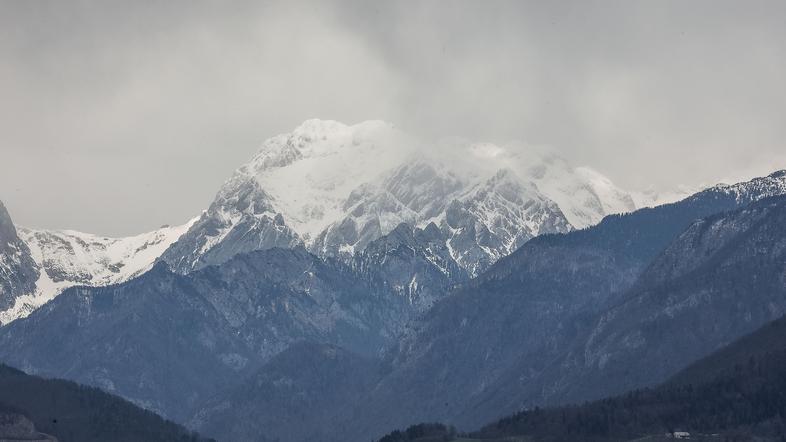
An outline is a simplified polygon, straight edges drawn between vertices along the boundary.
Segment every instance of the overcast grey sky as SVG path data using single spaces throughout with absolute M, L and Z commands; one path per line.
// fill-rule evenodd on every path
M 185 221 L 206 206 L 232 170 L 247 160 L 266 137 L 290 130 L 306 119 L 316 117 L 351 122 L 382 118 L 423 137 L 454 135 L 500 143 L 511 139 L 552 146 L 577 165 L 591 165 L 625 188 L 670 187 L 744 178 L 786 166 L 786 2 L 655 1 L 647 2 L 497 2 L 493 1 L 288 3 L 230 2 L 0 1 L 0 194 L 18 225 L 75 229 L 105 234 L 130 234 Z

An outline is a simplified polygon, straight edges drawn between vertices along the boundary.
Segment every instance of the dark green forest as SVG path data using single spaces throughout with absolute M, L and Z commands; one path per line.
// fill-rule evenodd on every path
M 84 386 L 68 381 L 30 376 L 19 370 L 0 364 L 0 412 L 23 414 L 34 423 L 38 431 L 56 436 L 60 442 L 136 442 L 140 441 L 155 442 L 187 442 L 208 441 L 172 422 L 163 419 L 154 413 L 140 408 L 125 400 L 94 388 Z
M 439 423 L 424 423 L 411 426 L 405 430 L 397 430 L 383 437 L 379 442 L 407 442 L 411 441 L 426 442 L 447 442 L 453 440 L 457 435 L 456 430 L 452 428 Z

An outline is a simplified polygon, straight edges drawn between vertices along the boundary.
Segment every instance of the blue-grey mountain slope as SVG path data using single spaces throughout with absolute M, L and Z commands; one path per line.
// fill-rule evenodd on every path
M 786 406 L 786 330 L 786 317 L 781 317 L 692 364 L 664 383 L 656 387 L 628 391 L 623 394 L 579 405 L 530 409 L 499 419 L 468 435 L 474 440 L 524 440 L 536 442 L 572 442 L 577 440 L 598 442 L 641 441 L 667 441 L 681 438 L 706 441 L 749 441 L 772 442 L 781 441 L 786 433 L 786 418 L 782 415 Z M 461 441 L 450 428 L 440 424 L 413 425 L 405 431 L 393 431 L 379 442 Z
M 379 379 L 379 365 L 376 360 L 363 357 L 336 346 L 303 342 L 292 346 L 275 357 L 235 388 L 210 400 L 199 409 L 189 424 L 203 433 L 228 441 L 260 441 L 260 434 L 273 440 L 290 441 L 324 441 L 333 440 L 336 408 L 355 401 Z
M 502 414 L 529 406 L 596 397 L 632 386 L 615 384 L 613 376 L 603 378 L 607 385 L 590 377 L 583 379 L 584 368 L 568 358 L 567 353 L 592 332 L 601 316 L 631 296 L 646 269 L 660 255 L 685 239 L 679 236 L 698 219 L 737 209 L 762 198 L 783 192 L 786 173 L 779 173 L 736 185 L 711 188 L 678 203 L 606 218 L 597 226 L 564 235 L 552 235 L 536 238 L 477 278 L 438 303 L 412 326 L 389 356 L 390 372 L 359 406 L 347 415 L 365 414 L 368 425 L 355 433 L 357 437 L 425 421 L 441 421 L 471 428 Z M 745 328 L 725 316 L 734 312 L 721 310 L 711 324 L 720 323 L 723 333 L 706 337 L 704 344 L 718 346 L 751 328 Z M 782 311 L 781 302 L 757 308 L 757 299 L 743 297 L 736 300 L 749 308 L 770 309 L 773 316 Z M 672 359 L 685 364 L 705 354 L 689 347 Z M 661 310 L 644 310 L 627 320 L 636 323 Z M 750 327 L 772 318 L 760 312 L 750 318 Z M 654 369 L 648 381 L 662 380 L 668 371 L 667 366 L 660 374 Z M 622 370 L 628 357 L 639 357 L 625 354 L 616 365 Z M 631 343 L 623 339 L 615 344 L 623 347 Z M 647 359 L 650 364 L 660 364 L 659 360 Z
M 70 289 L 28 317 L 0 328 L 0 359 L 37 374 L 61 377 L 101 387 L 169 417 L 182 421 L 189 417 L 193 407 L 257 369 L 268 360 L 294 343 L 304 340 L 336 344 L 366 356 L 374 356 L 396 338 L 413 310 L 409 299 L 400 296 L 379 283 L 362 279 L 349 267 L 334 261 L 322 260 L 301 249 L 271 249 L 238 256 L 220 266 L 212 266 L 185 276 L 171 272 L 162 264 L 138 278 L 119 285 L 97 288 L 80 287 Z
M 616 393 L 635 387 L 654 384 L 671 375 L 690 362 L 783 315 L 786 309 L 786 197 L 779 196 L 761 201 L 739 210 L 706 218 L 694 223 L 654 261 L 620 303 L 606 311 L 594 324 L 588 339 L 561 363 L 564 371 L 571 371 L 574 384 L 566 387 L 563 394 L 567 398 L 599 396 L 597 385 L 603 385 L 603 394 Z
M 577 356 L 601 318 L 631 299 L 649 282 L 650 270 L 678 247 L 697 220 L 736 210 L 786 189 L 786 174 L 780 172 L 744 183 L 714 187 L 674 204 L 606 217 L 599 225 L 569 233 L 536 237 L 471 281 L 471 272 L 457 260 L 449 238 L 437 223 L 418 227 L 402 222 L 351 256 L 317 256 L 298 246 L 235 255 L 219 265 L 206 265 L 185 275 L 168 271 L 163 263 L 141 277 L 112 287 L 71 289 L 28 317 L 0 328 L 0 358 L 37 373 L 68 378 L 103 387 L 182 422 L 217 404 L 237 405 L 251 416 L 255 402 L 233 400 L 244 379 L 276 379 L 265 371 L 277 369 L 268 362 L 302 340 L 336 346 L 362 358 L 372 358 L 389 348 L 377 380 L 347 396 L 339 397 L 326 413 L 304 413 L 299 435 L 319 434 L 337 440 L 363 440 L 416 421 L 437 420 L 471 427 L 522 407 L 606 394 L 581 387 L 580 382 L 596 382 L 595 365 Z M 604 335 L 602 351 L 624 361 L 636 355 L 620 347 L 629 341 L 614 341 L 623 332 Z M 298 392 L 319 391 L 311 374 L 301 373 Z M 275 410 L 275 395 L 259 405 Z M 687 353 L 678 358 L 686 363 L 700 355 Z M 720 334 L 702 336 L 710 345 Z M 756 223 L 737 223 L 739 232 Z M 666 274 L 666 280 L 678 279 L 682 273 Z M 411 318 L 423 312 L 423 316 L 406 328 Z M 728 339 L 743 328 L 729 328 Z M 338 376 L 328 382 L 347 382 Z M 351 366 L 355 357 L 342 359 Z M 682 270 L 701 267 L 693 263 Z
M 710 440 L 739 440 L 780 441 L 786 431 L 786 423 L 782 411 L 786 406 L 786 331 L 786 317 L 782 317 L 691 364 L 657 388 L 631 391 L 619 396 L 575 407 L 558 408 L 551 410 L 519 413 L 487 426 L 472 436 L 479 437 L 495 437 L 526 436 L 535 440 L 587 440 L 610 441 L 639 439 L 646 435 L 664 434 L 678 430 L 689 433 L 697 440 L 702 435 Z
M 557 403 L 574 398 L 586 398 L 627 387 L 582 378 L 584 370 L 574 365 L 566 369 L 559 365 L 573 355 L 573 348 L 580 349 L 599 318 L 647 280 L 650 267 L 655 266 L 677 246 L 692 247 L 685 237 L 701 217 L 727 217 L 726 210 L 735 210 L 778 191 L 783 181 L 781 173 L 747 183 L 713 188 L 677 204 L 607 218 L 598 226 L 565 235 L 546 236 L 534 240 L 475 280 L 463 283 L 414 324 L 380 368 L 373 367 L 360 378 L 380 377 L 367 391 L 355 390 L 329 408 L 306 414 L 299 423 L 299 434 L 313 435 L 299 440 L 309 440 L 319 433 L 326 440 L 364 440 L 394 427 L 389 422 L 401 421 L 401 426 L 420 421 L 441 420 L 471 428 L 508 411 L 536 404 Z M 277 409 L 275 396 L 241 394 L 228 392 L 214 402 L 225 405 L 213 417 L 226 428 L 245 427 L 244 422 L 264 419 L 265 411 Z M 371 262 L 389 261 L 391 257 L 417 256 L 418 247 L 401 247 L 422 234 L 400 225 L 396 234 L 379 242 L 379 249 L 399 252 Z M 700 352 L 687 352 L 676 357 L 683 365 L 700 356 Z M 317 391 L 304 388 L 300 394 L 315 396 Z M 234 409 L 242 410 L 241 417 L 233 421 Z M 347 379 L 332 379 L 330 383 L 341 385 Z M 662 380 L 665 375 L 652 372 L 653 379 Z M 620 364 L 627 364 L 627 355 L 622 355 Z M 384 271 L 375 270 L 368 273 L 384 275 Z M 597 390 L 592 395 L 580 388 Z
M 276 354 L 303 340 L 338 345 L 372 358 L 395 341 L 409 320 L 426 310 L 455 283 L 468 279 L 466 271 L 455 263 L 446 248 L 443 235 L 433 225 L 421 230 L 402 224 L 388 235 L 371 242 L 365 252 L 356 254 L 349 263 L 314 256 L 301 247 L 283 249 L 277 248 L 237 255 L 219 266 L 209 266 L 185 276 L 169 271 L 163 262 L 139 278 L 120 284 L 101 288 L 74 287 L 28 317 L 0 328 L 0 359 L 36 373 L 62 377 L 107 389 L 172 418 L 183 419 L 191 415 L 193 407 L 251 373 Z

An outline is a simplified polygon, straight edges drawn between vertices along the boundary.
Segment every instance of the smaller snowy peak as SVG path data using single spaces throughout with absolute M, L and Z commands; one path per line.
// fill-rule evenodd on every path
M 70 230 L 55 231 L 49 230 L 20 229 L 23 239 L 27 243 L 36 259 L 55 282 L 66 281 L 76 284 L 95 285 L 105 285 L 117 283 L 132 278 L 149 269 L 161 253 L 182 235 L 195 220 L 191 220 L 184 225 L 172 227 L 163 227 L 154 231 L 134 236 L 117 238 L 106 237 Z
M 730 184 L 723 183 L 712 186 L 703 185 L 693 186 L 678 185 L 673 191 L 658 191 L 653 188 L 643 191 L 631 193 L 638 207 L 652 207 L 679 201 L 706 190 L 717 192 L 733 196 L 739 203 L 747 203 L 773 196 L 786 194 L 786 170 L 778 170 L 766 176 L 752 178 L 748 180 Z
M 751 202 L 773 196 L 780 195 L 786 193 L 786 170 L 779 170 L 767 176 L 754 178 L 749 181 L 732 184 L 733 185 L 721 184 L 711 188 L 735 196 L 739 202 Z
M 0 325 L 26 315 L 58 295 L 66 288 L 77 285 L 101 286 L 119 283 L 135 277 L 150 269 L 158 257 L 187 230 L 196 218 L 183 225 L 172 227 L 163 227 L 154 231 L 130 237 L 118 238 L 105 237 L 71 230 L 42 230 L 22 228 L 18 230 L 20 238 L 28 249 L 39 271 L 33 288 L 15 299 L 14 303 L 0 313 Z
M 298 234 L 285 224 L 283 215 L 275 209 L 273 197 L 263 190 L 255 178 L 237 172 L 224 185 L 212 203 L 179 239 L 166 249 L 159 259 L 166 262 L 172 270 L 184 274 L 209 265 L 222 264 L 237 254 L 276 247 L 288 248 L 303 245 Z

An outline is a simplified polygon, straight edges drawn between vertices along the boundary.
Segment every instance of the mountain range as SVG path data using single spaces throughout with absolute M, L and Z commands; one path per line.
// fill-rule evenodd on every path
M 231 259 L 236 254 L 275 247 L 286 248 L 302 246 L 320 258 L 335 257 L 349 262 L 373 241 L 387 235 L 402 224 L 425 231 L 432 223 L 440 233 L 449 267 L 458 266 L 472 278 L 532 238 L 540 234 L 565 232 L 597 223 L 607 214 L 632 211 L 637 207 L 631 195 L 615 187 L 608 179 L 587 167 L 574 167 L 547 149 L 513 144 L 503 146 L 453 139 L 426 145 L 383 121 L 370 121 L 348 126 L 334 121 L 308 120 L 291 132 L 268 139 L 248 163 L 242 166 L 224 183 L 208 209 L 185 224 L 126 238 L 110 238 L 73 231 L 59 231 L 19 228 L 2 234 L 26 262 L 25 281 L 0 292 L 0 323 L 6 323 L 28 314 L 72 285 L 101 286 L 126 281 L 150 269 L 159 260 L 167 262 L 173 270 L 182 274 Z M 13 226 L 7 213 L 3 210 L 4 225 Z M 635 195 L 640 204 L 648 204 L 646 197 Z M 6 261 L 12 252 L 3 252 L 2 259 Z
M 0 360 L 32 374 L 68 379 L 103 389 L 218 440 L 368 440 L 416 422 L 435 421 L 470 430 L 519 410 L 591 400 L 659 384 L 697 360 L 786 313 L 786 170 L 732 185 L 720 184 L 651 208 L 641 194 L 625 193 L 592 169 L 574 167 L 545 149 L 514 144 L 501 146 L 453 139 L 427 146 L 387 123 L 374 121 L 351 125 L 311 119 L 290 133 L 267 139 L 257 154 L 226 181 L 206 211 L 184 224 L 129 238 L 107 238 L 75 232 L 16 228 L 4 207 L 0 211 Z
M 683 366 L 786 312 L 786 295 L 780 269 L 784 268 L 782 216 L 786 201 L 782 196 L 786 175 L 782 172 L 736 185 L 714 187 L 673 204 L 607 218 L 597 226 L 567 234 L 537 237 L 480 276 L 457 286 L 409 326 L 372 370 L 373 385 L 350 399 L 335 400 L 343 406 L 311 411 L 314 422 L 331 422 L 327 436 L 324 424 L 309 425 L 310 419 L 300 421 L 301 440 L 361 440 L 384 430 L 420 421 L 443 421 L 469 430 L 502 414 L 534 406 L 588 400 L 660 382 Z M 219 413 L 209 407 L 200 409 L 191 424 L 217 437 L 215 421 L 226 427 L 248 429 L 242 436 L 251 440 L 263 428 L 240 424 L 265 417 L 250 411 L 275 409 L 277 395 L 261 394 L 260 384 L 244 383 L 235 389 L 246 395 L 223 394 L 212 402 L 223 404 Z M 687 278 L 668 263 L 675 251 L 693 247 L 695 229 L 708 223 L 732 226 L 705 242 L 723 246 L 710 253 L 702 251 L 690 267 L 697 272 Z M 602 330 L 614 337 L 630 323 L 644 328 L 645 345 L 625 336 L 607 344 L 599 354 L 592 351 Z M 651 283 L 656 274 L 666 287 L 679 287 L 684 280 L 692 281 L 669 299 L 662 299 L 663 289 Z M 642 305 L 641 288 L 649 286 L 647 307 L 628 315 L 614 315 L 620 308 Z M 670 315 L 684 322 L 686 329 L 664 325 L 652 336 L 652 324 L 668 323 Z M 288 430 L 269 423 L 263 431 L 288 441 Z M 299 358 L 289 357 L 306 365 L 315 355 L 301 351 Z M 742 296 L 740 291 L 771 287 L 755 296 Z M 231 421 L 235 409 L 244 410 L 242 421 Z M 322 380 L 332 385 L 341 385 L 341 376 Z M 297 396 L 316 395 L 314 390 L 298 391 Z M 697 293 L 712 293 L 699 302 L 695 300 Z M 757 262 L 744 257 L 750 252 L 758 254 Z M 264 366 L 251 379 L 266 375 Z M 677 316 L 672 304 L 682 304 Z M 721 257 L 738 257 L 731 263 Z
M 499 416 L 501 410 L 514 411 L 530 407 L 593 399 L 657 382 L 679 368 L 786 311 L 786 295 L 782 278 L 784 233 L 780 216 L 785 201 L 777 195 L 775 202 L 765 198 L 783 193 L 786 173 L 780 172 L 739 185 L 713 187 L 676 203 L 607 218 L 594 227 L 561 235 L 548 235 L 534 239 L 467 284 L 456 289 L 411 325 L 385 360 L 387 375 L 364 397 L 355 401 L 364 405 L 346 412 L 346 420 L 362 411 L 369 426 L 359 428 L 355 438 L 382 428 L 400 428 L 411 422 L 439 421 L 470 429 Z M 673 250 L 693 247 L 692 229 L 702 217 L 707 222 L 727 221 L 736 227 L 727 231 L 728 246 L 699 256 L 694 269 L 724 273 L 723 279 L 697 273 L 686 279 L 693 285 L 679 287 L 681 273 L 659 275 Z M 760 203 L 756 213 L 774 227 L 765 230 L 767 237 L 752 245 L 744 241 L 760 233 L 761 223 L 735 224 Z M 752 273 L 743 257 L 751 247 L 761 254 L 761 271 Z M 644 304 L 649 305 L 625 315 L 618 311 Z M 769 291 L 742 296 L 763 284 Z M 658 275 L 666 289 L 649 284 Z M 669 321 L 684 321 L 680 327 L 668 327 Z M 727 263 L 720 258 L 735 255 L 738 260 Z M 630 323 L 642 328 L 622 333 Z M 703 315 L 704 309 L 717 315 Z

